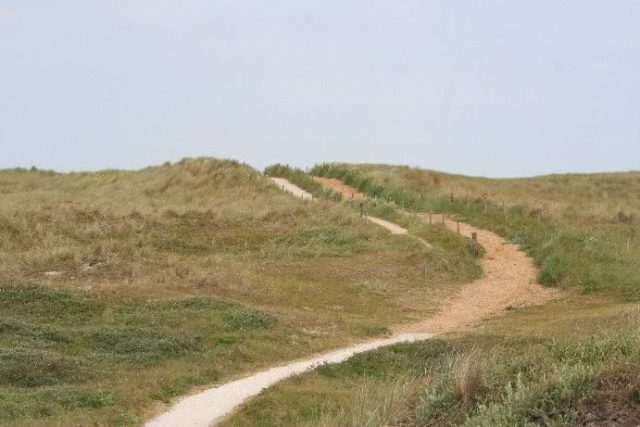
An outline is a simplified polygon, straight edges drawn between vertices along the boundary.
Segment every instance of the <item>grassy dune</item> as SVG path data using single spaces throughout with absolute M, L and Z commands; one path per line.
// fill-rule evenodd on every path
M 540 270 L 540 282 L 567 290 L 563 299 L 541 307 L 514 310 L 507 316 L 486 322 L 478 329 L 418 344 L 396 346 L 361 355 L 345 363 L 327 367 L 280 384 L 245 406 L 227 425 L 379 426 L 384 425 L 467 425 L 471 426 L 552 425 L 637 425 L 640 421 L 640 318 L 640 242 L 640 173 L 551 176 L 527 179 L 499 180 L 464 177 L 410 168 L 376 165 L 319 165 L 311 173 L 339 179 L 406 210 L 444 212 L 495 231 L 521 245 L 533 257 Z
M 264 426 L 401 426 L 462 425 L 477 426 L 550 425 L 606 425 L 636 425 L 640 416 L 640 390 L 638 333 L 640 312 L 637 307 L 611 307 L 592 301 L 579 299 L 572 302 L 557 302 L 546 307 L 524 310 L 487 323 L 473 332 L 448 336 L 416 344 L 403 344 L 356 356 L 345 363 L 321 367 L 312 373 L 284 382 L 265 392 L 244 407 L 223 426 L 259 425 Z
M 285 195 L 258 172 L 237 162 L 208 159 L 192 159 L 137 171 L 109 171 L 65 174 L 33 170 L 0 170 L 0 425 L 135 425 L 176 396 L 270 364 L 372 336 L 385 334 L 391 324 L 413 321 L 434 310 L 437 300 L 480 273 L 463 240 L 451 237 L 435 226 L 418 230 L 442 248 L 431 252 L 410 238 L 393 236 L 377 227 L 364 223 L 354 208 L 325 201 L 312 204 Z
M 640 302 L 640 276 L 637 271 L 640 257 L 640 172 L 582 175 L 557 175 L 520 179 L 497 179 L 473 178 L 398 166 L 356 165 L 319 165 L 312 173 L 341 179 L 370 194 L 376 194 L 410 210 L 445 212 L 456 215 L 477 225 L 489 228 L 521 244 L 535 259 L 541 272 L 540 279 L 542 283 L 565 288 L 577 287 L 588 292 L 597 292 L 629 301 Z

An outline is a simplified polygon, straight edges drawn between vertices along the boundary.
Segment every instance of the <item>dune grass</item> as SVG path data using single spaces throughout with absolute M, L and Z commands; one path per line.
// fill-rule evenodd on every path
M 607 306 L 579 297 L 573 302 L 556 302 L 548 306 L 524 310 L 492 321 L 469 333 L 448 336 L 414 344 L 402 344 L 358 355 L 343 364 L 323 366 L 308 374 L 286 381 L 263 393 L 221 425 L 228 426 L 256 425 L 261 426 L 420 426 L 453 425 L 486 426 L 541 425 L 604 425 L 609 422 L 619 425 L 636 425 L 640 420 L 640 348 L 639 344 L 640 312 L 634 304 Z
M 257 354 L 274 352 L 271 348 L 274 342 L 290 342 L 293 355 L 301 351 L 300 343 L 311 339 L 308 335 L 270 314 L 213 297 L 197 296 L 144 301 L 138 300 L 106 301 L 101 296 L 48 289 L 42 286 L 0 286 L 0 422 L 4 425 L 11 421 L 32 425 L 38 421 L 44 424 L 59 425 L 92 420 L 98 414 L 104 424 L 125 425 L 136 422 L 136 414 L 147 399 L 164 401 L 188 391 L 190 387 L 230 375 L 254 364 Z M 179 371 L 176 362 L 184 365 Z
M 640 173 L 552 176 L 527 179 L 499 180 L 465 177 L 404 167 L 332 164 L 315 167 L 310 173 L 340 180 L 407 212 L 428 211 L 443 212 L 492 230 L 521 245 L 533 257 L 540 271 L 540 282 L 567 290 L 564 299 L 540 307 L 510 310 L 507 316 L 482 323 L 481 328 L 416 344 L 394 346 L 357 356 L 342 364 L 322 368 L 274 387 L 243 407 L 226 425 L 297 425 L 322 426 L 445 425 L 492 426 L 533 425 L 635 425 L 640 423 L 640 312 L 637 304 L 640 299 L 640 250 L 638 243 L 640 196 Z
M 368 165 L 340 165 L 324 164 L 314 168 L 311 173 L 340 179 L 371 195 L 375 194 L 409 210 L 443 212 L 454 215 L 478 226 L 488 228 L 519 244 L 531 254 L 539 268 L 541 283 L 566 288 L 577 287 L 586 292 L 597 293 L 631 302 L 640 301 L 640 276 L 637 269 L 640 256 L 640 173 L 597 174 L 587 175 L 557 175 L 524 179 L 498 179 L 472 178 L 398 166 Z
M 136 171 L 108 171 L 64 174 L 37 170 L 0 170 L 0 425 L 135 425 L 165 406 L 174 397 L 268 365 L 386 333 L 393 324 L 415 321 L 433 311 L 438 301 L 480 273 L 461 239 L 445 237 L 436 227 L 420 231 L 443 243 L 437 251 L 429 251 L 409 237 L 397 237 L 363 221 L 354 209 L 328 201 L 304 202 L 282 192 L 260 173 L 238 162 L 209 159 L 191 159 Z

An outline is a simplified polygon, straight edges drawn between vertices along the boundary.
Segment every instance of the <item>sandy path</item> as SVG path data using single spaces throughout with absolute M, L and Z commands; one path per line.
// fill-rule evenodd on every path
M 504 309 L 509 306 L 523 306 L 541 304 L 559 296 L 559 290 L 544 287 L 537 283 L 537 271 L 531 258 L 521 251 L 518 246 L 489 231 L 477 228 L 460 222 L 460 234 L 470 237 L 473 232 L 477 233 L 479 243 L 485 250 L 485 255 L 480 263 L 483 270 L 483 277 L 464 287 L 460 292 L 442 303 L 442 308 L 435 316 L 412 325 L 407 325 L 396 328 L 396 332 L 425 332 L 436 333 L 449 331 L 472 325 L 485 318 L 504 313 Z M 320 178 L 315 179 L 334 190 L 360 198 L 366 196 L 355 189 L 337 180 Z M 457 221 L 445 217 L 445 226 L 457 233 Z M 428 214 L 420 214 L 419 218 L 426 223 L 430 222 Z M 436 215 L 439 223 L 441 215 Z
M 283 178 L 276 178 L 272 177 L 271 180 L 285 191 L 299 198 L 306 200 L 313 200 L 313 196 L 303 189 Z M 391 232 L 393 234 L 401 235 L 408 234 L 408 230 L 398 225 L 376 217 L 366 216 L 367 220 L 384 228 Z M 340 182 L 336 180 L 330 180 L 333 181 Z M 361 194 L 362 193 L 355 193 L 361 195 Z
M 318 182 L 337 192 L 341 193 L 347 199 L 351 198 L 352 199 L 362 201 L 367 199 L 366 195 L 356 189 L 345 184 L 341 180 L 314 176 L 313 179 Z M 404 228 L 399 225 L 379 218 L 373 217 L 367 215 L 366 219 L 371 222 L 380 226 L 388 230 L 393 234 L 400 235 L 405 235 L 409 234 L 407 229 Z M 427 247 L 432 247 L 429 243 L 423 239 L 417 236 L 409 235 Z
M 467 285 L 457 294 L 442 303 L 442 309 L 434 316 L 418 323 L 397 328 L 395 332 L 411 332 L 426 331 L 436 333 L 449 331 L 472 325 L 483 319 L 504 313 L 505 308 L 511 306 L 524 306 L 542 304 L 559 296 L 559 290 L 545 287 L 537 283 L 537 271 L 532 260 L 516 245 L 489 231 L 460 223 L 460 234 L 468 236 L 475 231 L 478 236 L 478 242 L 485 250 L 485 255 L 480 262 L 484 275 L 479 279 Z M 445 224 L 451 231 L 457 232 L 457 222 L 446 217 Z M 418 215 L 421 220 L 428 222 L 428 215 Z
M 408 234 L 408 230 L 394 223 L 375 217 L 367 216 L 367 220 L 388 230 L 393 234 L 400 235 L 404 235 Z
M 327 178 L 315 176 L 314 175 L 313 179 L 318 182 L 332 189 L 332 190 L 342 194 L 343 197 L 347 199 L 351 198 L 357 200 L 363 200 L 368 199 L 366 195 L 336 179 Z
M 297 197 L 301 198 L 305 200 L 313 200 L 313 196 L 309 193 L 301 188 L 291 183 L 287 180 L 283 178 L 271 178 L 272 181 L 282 189 L 282 190 L 292 194 Z
M 355 354 L 399 343 L 414 342 L 431 338 L 430 334 L 401 334 L 391 338 L 373 341 L 338 350 L 311 358 L 268 369 L 238 380 L 230 382 L 183 399 L 173 406 L 170 411 L 163 414 L 145 424 L 146 427 L 206 427 L 219 421 L 230 413 L 247 399 L 258 394 L 263 390 L 289 377 L 312 370 L 319 365 L 327 363 L 339 363 L 348 359 Z
M 399 225 L 379 218 L 373 217 L 366 215 L 366 220 L 382 227 L 386 229 L 395 235 L 406 235 L 412 238 L 430 249 L 432 247 L 430 243 L 420 237 L 410 234 L 409 234 L 408 230 L 404 228 Z
M 465 236 L 474 232 L 478 233 L 478 240 L 485 250 L 485 256 L 481 262 L 484 273 L 483 277 L 464 287 L 461 292 L 442 303 L 442 308 L 435 316 L 417 323 L 396 328 L 394 337 L 369 342 L 338 350 L 318 356 L 265 370 L 241 379 L 224 384 L 183 399 L 176 404 L 167 412 L 148 422 L 146 427 L 208 426 L 222 419 L 249 398 L 284 379 L 313 369 L 320 364 L 342 362 L 355 354 L 402 342 L 413 342 L 430 338 L 433 334 L 455 330 L 476 323 L 484 318 L 503 313 L 506 307 L 539 304 L 550 300 L 558 295 L 558 291 L 542 287 L 536 280 L 536 270 L 531 259 L 515 245 L 491 232 L 460 223 L 460 232 Z M 281 178 L 271 178 L 284 190 L 304 199 L 313 199 L 309 193 Z M 407 230 L 395 224 L 377 218 L 369 217 L 370 221 L 387 229 L 394 234 L 408 234 Z M 340 182 L 340 187 L 347 195 L 351 191 L 355 198 L 360 193 Z M 447 218 L 444 224 L 455 232 L 457 229 L 457 222 Z M 322 182 L 326 185 L 336 185 L 335 180 Z M 420 215 L 421 220 L 428 221 L 428 216 Z

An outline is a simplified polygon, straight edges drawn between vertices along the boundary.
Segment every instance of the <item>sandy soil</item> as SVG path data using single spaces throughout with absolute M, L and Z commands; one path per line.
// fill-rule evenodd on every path
M 336 179 L 327 178 L 314 176 L 313 179 L 318 182 L 337 192 L 341 193 L 344 198 L 352 198 L 356 200 L 364 200 L 368 197 L 356 189 L 345 184 L 341 181 Z
M 284 379 L 313 369 L 319 364 L 341 362 L 358 353 L 401 342 L 409 342 L 431 338 L 432 334 L 446 332 L 470 326 L 485 318 L 503 313 L 506 307 L 539 304 L 550 300 L 558 295 L 558 291 L 542 287 L 536 280 L 536 270 L 531 259 L 515 245 L 491 232 L 460 223 L 460 234 L 470 236 L 472 232 L 477 233 L 479 242 L 485 250 L 485 256 L 481 262 L 484 273 L 483 277 L 464 287 L 460 292 L 441 304 L 442 308 L 436 315 L 415 324 L 397 327 L 392 338 L 368 342 L 304 360 L 291 363 L 262 371 L 242 379 L 230 382 L 183 399 L 173 406 L 170 410 L 147 423 L 146 427 L 175 426 L 208 426 L 220 420 L 249 398 Z M 284 190 L 304 199 L 313 199 L 310 194 L 282 178 L 271 178 Z M 365 196 L 339 181 L 322 179 L 323 184 L 356 198 Z M 369 217 L 370 221 L 387 229 L 394 234 L 408 234 L 407 230 L 397 225 L 381 219 Z M 444 224 L 455 232 L 458 226 L 456 221 L 447 217 Z M 421 220 L 428 222 L 428 216 L 420 215 Z

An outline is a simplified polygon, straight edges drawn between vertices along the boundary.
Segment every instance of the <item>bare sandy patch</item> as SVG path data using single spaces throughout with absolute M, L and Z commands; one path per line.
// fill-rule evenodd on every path
M 343 183 L 342 181 L 335 179 L 314 176 L 313 179 L 318 182 L 322 184 L 336 192 L 341 193 L 344 198 L 351 198 L 355 200 L 363 200 L 367 199 L 367 196 L 356 189 Z

